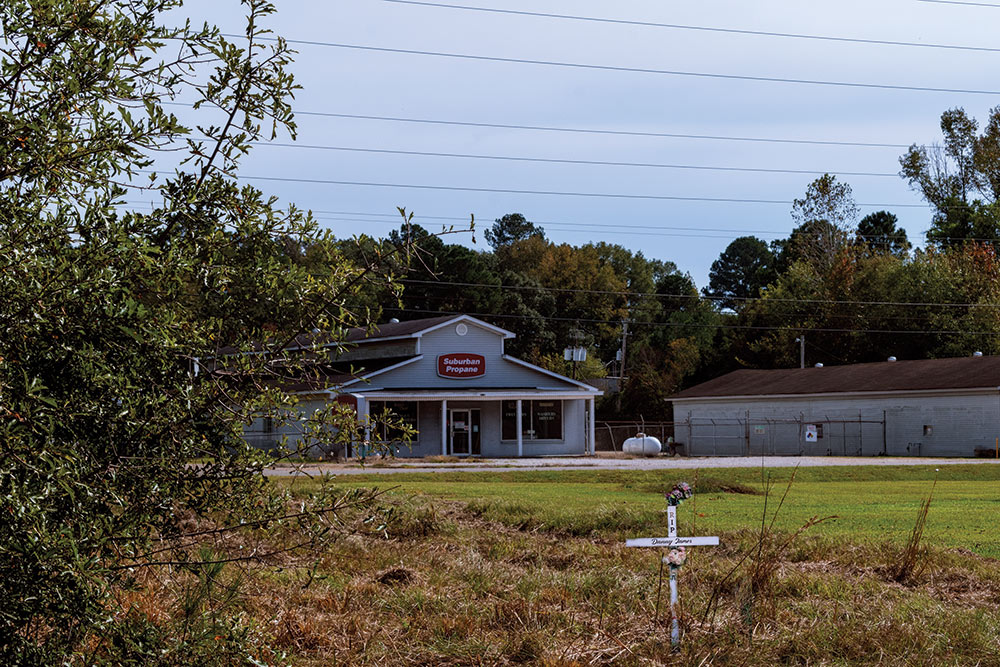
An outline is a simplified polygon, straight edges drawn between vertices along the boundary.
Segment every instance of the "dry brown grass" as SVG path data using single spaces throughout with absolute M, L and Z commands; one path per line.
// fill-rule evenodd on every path
M 397 518 L 384 535 L 349 535 L 317 554 L 306 554 L 247 570 L 241 605 L 258 641 L 276 656 L 284 651 L 293 665 L 649 665 L 898 664 L 1000 665 L 1000 570 L 996 561 L 960 552 L 928 551 L 926 578 L 899 584 L 892 575 L 899 548 L 835 543 L 806 535 L 774 552 L 766 586 L 756 592 L 768 597 L 749 622 L 741 606 L 755 571 L 737 566 L 760 543 L 758 530 L 723 535 L 723 546 L 694 553 L 680 573 L 684 642 L 680 654 L 669 653 L 669 618 L 653 619 L 659 553 L 625 548 L 617 535 L 581 537 L 517 528 L 483 519 L 457 503 L 399 498 Z M 144 575 L 137 590 L 128 594 L 128 604 L 156 623 L 178 613 L 176 599 L 188 575 L 162 567 Z M 713 594 L 719 599 L 713 620 L 703 614 Z

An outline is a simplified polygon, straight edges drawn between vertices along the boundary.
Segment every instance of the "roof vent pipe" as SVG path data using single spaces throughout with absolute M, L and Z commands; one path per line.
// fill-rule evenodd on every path
M 975 357 L 981 357 L 983 356 L 983 352 L 981 351 L 975 351 L 972 356 Z
M 887 360 L 889 362 L 896 362 L 897 360 L 898 359 L 894 356 L 889 356 Z
M 815 366 L 817 368 L 822 368 L 824 365 L 821 363 L 816 363 Z
M 389 320 L 389 323 L 394 324 L 398 323 L 401 321 L 399 319 L 394 317 Z

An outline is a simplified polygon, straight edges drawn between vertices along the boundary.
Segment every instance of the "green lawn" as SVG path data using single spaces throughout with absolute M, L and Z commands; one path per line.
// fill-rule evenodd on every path
M 630 535 L 652 536 L 665 532 L 662 492 L 681 480 L 697 485 L 695 498 L 682 506 L 679 514 L 680 534 L 724 535 L 759 527 L 765 504 L 761 469 L 716 469 L 697 471 L 450 472 L 446 473 L 343 476 L 336 481 L 339 487 L 369 486 L 394 487 L 393 494 L 421 494 L 462 502 L 475 513 L 492 520 L 522 528 L 619 538 Z M 944 467 L 937 473 L 933 467 L 879 467 L 800 468 L 774 526 L 792 532 L 813 516 L 837 516 L 811 529 L 809 534 L 858 543 L 905 542 L 911 532 L 921 501 L 933 490 L 933 499 L 924 535 L 925 542 L 942 547 L 966 549 L 985 556 L 1000 558 L 1000 533 L 995 524 L 1000 515 L 1000 465 L 961 465 Z M 772 469 L 763 472 L 774 482 L 767 504 L 769 517 L 779 502 L 793 469 Z M 314 482 L 285 482 L 306 493 Z

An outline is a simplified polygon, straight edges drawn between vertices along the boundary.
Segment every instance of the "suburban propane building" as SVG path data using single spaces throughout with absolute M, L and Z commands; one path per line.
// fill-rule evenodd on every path
M 694 456 L 729 455 L 937 456 L 948 457 L 994 456 L 1000 431 L 1000 357 L 977 355 L 972 357 L 911 361 L 897 361 L 785 370 L 739 370 L 685 390 L 670 399 L 673 403 L 676 439 L 684 444 L 684 452 Z
M 418 431 L 409 446 L 395 444 L 393 448 L 398 456 L 444 455 L 501 457 L 582 454 L 594 451 L 594 399 L 602 394 L 599 389 L 538 367 L 505 354 L 504 343 L 515 334 L 469 316 L 458 314 L 428 319 L 381 324 L 374 330 L 352 329 L 344 342 L 334 342 L 335 359 L 325 374 L 299 392 L 302 417 L 332 401 L 354 405 L 362 418 L 388 410 Z M 267 420 L 259 419 L 245 432 L 248 441 L 263 447 L 279 445 L 283 437 L 295 442 L 299 435 L 294 423 L 276 431 Z M 368 432 L 368 442 L 394 442 L 394 434 Z

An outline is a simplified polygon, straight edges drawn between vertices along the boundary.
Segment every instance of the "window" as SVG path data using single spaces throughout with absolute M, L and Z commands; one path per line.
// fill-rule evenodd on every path
M 516 423 L 516 417 L 517 401 L 502 401 L 502 409 L 501 440 L 517 440 Z M 526 434 L 530 427 L 530 410 L 529 405 L 530 401 L 522 401 L 522 427 Z
M 556 400 L 523 400 L 522 405 L 522 438 L 529 440 L 559 440 L 563 439 L 562 424 L 562 401 Z M 501 436 L 502 440 L 511 441 L 517 439 L 516 422 L 517 401 L 502 401 L 502 411 Z
M 369 412 L 373 419 L 379 421 L 385 414 L 392 422 L 402 422 L 416 431 L 418 424 L 418 402 L 410 401 L 371 401 Z M 403 440 L 403 433 L 401 429 L 384 423 L 376 423 L 373 436 L 387 442 Z M 415 441 L 418 435 L 414 433 L 411 437 Z
M 562 401 L 531 401 L 531 407 L 532 417 L 531 422 L 535 439 L 562 439 Z

